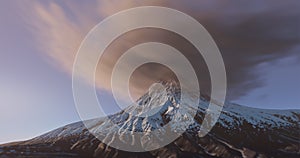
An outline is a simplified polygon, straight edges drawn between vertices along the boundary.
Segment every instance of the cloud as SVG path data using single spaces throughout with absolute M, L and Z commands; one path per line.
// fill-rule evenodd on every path
M 74 58 L 81 41 L 91 28 L 104 18 L 119 11 L 133 7 L 145 5 L 156 5 L 174 8 L 187 13 L 197 19 L 210 33 L 218 45 L 224 59 L 227 71 L 228 79 L 228 99 L 236 99 L 245 95 L 254 89 L 265 85 L 256 68 L 261 64 L 267 62 L 271 62 L 286 56 L 295 55 L 300 42 L 300 24 L 299 20 L 300 13 L 299 9 L 300 3 L 296 0 L 281 1 L 277 0 L 267 1 L 253 1 L 241 2 L 229 0 L 221 1 L 206 1 L 192 0 L 182 1 L 178 0 L 160 1 L 129 0 L 129 1 L 103 0 L 91 3 L 84 3 L 82 0 L 75 3 L 68 1 L 61 2 L 56 1 L 46 2 L 41 1 L 39 2 L 35 1 L 24 10 L 24 19 L 28 20 L 28 25 L 32 31 L 41 53 L 45 53 L 57 67 L 71 74 Z M 130 32 L 120 37 L 110 45 L 102 59 L 97 70 L 97 87 L 110 91 L 110 77 L 113 66 L 122 53 L 133 46 L 142 42 L 155 41 L 163 42 L 171 45 L 182 51 L 188 57 L 195 68 L 200 79 L 201 89 L 206 92 L 210 92 L 210 78 L 205 64 L 194 48 L 191 44 L 178 36 L 169 32 L 155 29 L 143 29 Z M 131 89 L 137 96 L 142 94 L 149 85 L 155 80 L 174 78 L 174 74 L 168 69 L 159 65 L 151 64 L 147 64 L 137 70 L 132 77 L 131 84 Z M 135 19 L 124 19 L 120 24 L 128 22 Z
M 89 29 L 90 25 L 93 25 L 90 18 L 86 18 L 75 11 L 75 7 L 69 5 L 70 12 L 76 16 L 77 21 L 72 20 L 71 15 L 67 14 L 65 9 L 58 4 L 53 2 L 51 2 L 44 4 L 39 2 L 28 5 L 26 10 L 31 10 L 31 12 L 27 11 L 23 11 L 25 12 L 24 18 L 27 23 L 30 30 L 33 34 L 35 39 L 35 43 L 40 52 L 44 53 L 51 59 L 50 62 L 59 68 L 67 72 L 71 72 L 72 67 L 76 52 L 82 40 Z

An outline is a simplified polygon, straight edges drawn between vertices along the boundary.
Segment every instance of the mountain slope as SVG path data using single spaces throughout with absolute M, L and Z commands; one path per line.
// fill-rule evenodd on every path
M 268 110 L 258 109 L 242 106 L 236 104 L 226 103 L 216 124 L 212 130 L 204 137 L 199 137 L 198 133 L 208 106 L 210 99 L 202 96 L 197 110 L 190 107 L 183 108 L 184 111 L 179 111 L 180 102 L 178 90 L 169 87 L 167 98 L 159 110 L 150 107 L 155 107 L 163 99 L 161 95 L 153 94 L 146 94 L 138 100 L 139 105 L 129 107 L 123 111 L 110 116 L 110 120 L 101 118 L 86 121 L 91 130 L 100 135 L 100 137 L 108 142 L 130 143 L 136 143 L 136 141 L 130 133 L 121 132 L 125 130 L 138 132 L 142 132 L 143 136 L 148 136 L 149 131 L 163 127 L 171 120 L 178 122 L 170 126 L 172 131 L 178 131 L 183 130 L 180 123 L 186 123 L 190 124 L 188 128 L 181 136 L 171 143 L 165 146 L 155 150 L 140 153 L 123 151 L 111 147 L 100 141 L 88 131 L 82 122 L 74 123 L 57 129 L 40 136 L 27 141 L 8 144 L 0 145 L 0 157 L 150 157 L 197 157 L 201 158 L 220 157 L 228 158 L 239 157 L 274 157 L 287 158 L 300 157 L 300 110 Z M 151 116 L 144 118 L 139 117 L 139 111 L 150 111 L 154 109 L 158 112 Z M 152 139 L 148 141 L 138 140 L 139 144 L 145 146 L 153 144 L 151 140 L 160 139 L 160 135 L 152 135 Z M 196 110 L 196 116 L 189 115 L 191 110 Z M 117 127 L 112 125 L 110 121 L 118 125 Z

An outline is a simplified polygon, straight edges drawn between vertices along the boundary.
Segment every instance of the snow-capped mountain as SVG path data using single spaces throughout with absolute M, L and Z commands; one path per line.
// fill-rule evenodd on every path
M 203 121 L 210 99 L 203 96 L 200 99 L 199 105 L 195 110 L 194 106 L 186 106 L 179 108 L 181 106 L 179 89 L 174 86 L 167 86 L 167 95 L 163 95 L 158 92 L 154 93 L 148 93 L 141 97 L 137 102 L 139 104 L 130 106 L 126 109 L 116 114 L 109 116 L 109 119 L 99 118 L 85 121 L 85 125 L 81 122 L 74 123 L 57 129 L 40 136 L 27 141 L 5 144 L 0 146 L 0 158 L 5 157 L 115 157 L 197 157 L 201 158 L 222 157 L 226 158 L 243 157 L 249 158 L 256 157 L 260 158 L 269 157 L 287 158 L 300 157 L 300 110 L 268 110 L 251 108 L 230 103 L 225 104 L 217 123 L 209 133 L 203 137 L 198 136 L 201 125 L 209 123 Z M 116 149 L 107 145 L 115 142 L 125 145 L 130 145 L 134 144 L 146 148 L 156 143 L 165 141 L 161 135 L 167 132 L 164 130 L 159 130 L 160 132 L 152 134 L 150 132 L 168 125 L 170 132 L 181 134 L 178 138 L 167 145 L 154 150 L 142 152 L 128 152 Z M 133 132 L 140 132 L 139 136 L 134 135 Z M 88 131 L 96 133 L 97 138 Z M 187 129 L 183 128 L 184 125 L 188 125 Z M 191 95 L 190 98 L 196 97 Z M 195 117 L 192 113 L 196 113 Z

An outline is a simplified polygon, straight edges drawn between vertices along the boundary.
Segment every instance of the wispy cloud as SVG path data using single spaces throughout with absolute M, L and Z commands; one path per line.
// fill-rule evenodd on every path
M 76 52 L 85 33 L 87 29 L 82 23 L 85 23 L 89 21 L 81 17 L 77 23 L 73 20 L 66 14 L 66 10 L 58 4 L 51 2 L 47 4 L 37 3 L 33 4 L 31 9 L 33 10 L 32 14 L 28 16 L 28 23 L 33 34 L 35 39 L 36 45 L 40 51 L 46 55 L 51 58 L 51 62 L 59 68 L 67 72 L 71 72 L 71 70 Z
M 250 91 L 265 84 L 260 79 L 259 74 L 254 70 L 258 65 L 265 62 L 269 62 L 295 52 L 295 47 L 300 43 L 300 25 L 298 20 L 300 13 L 299 9 L 300 5 L 297 0 L 281 1 L 277 0 L 273 1 L 255 1 L 240 3 L 236 1 L 203 1 L 193 0 L 181 1 L 177 0 L 163 1 L 154 1 L 132 0 L 127 1 L 105 0 L 90 3 L 86 3 L 82 1 L 66 1 L 62 2 L 54 1 L 47 2 L 41 1 L 35 1 L 31 3 L 23 13 L 34 35 L 36 44 L 42 53 L 44 53 L 51 59 L 51 63 L 70 74 L 71 72 L 75 55 L 84 37 L 92 27 L 104 18 L 117 12 L 129 8 L 144 5 L 153 5 L 168 6 L 185 12 L 197 19 L 208 29 L 217 43 L 223 55 L 228 75 L 229 97 L 236 98 L 245 95 Z M 119 38 L 117 42 L 113 43 L 107 51 L 109 52 L 104 55 L 101 63 L 98 68 L 97 84 L 99 88 L 110 90 L 110 76 L 112 68 L 118 58 L 124 51 L 138 43 L 155 40 L 178 46 L 178 49 L 184 51 L 186 56 L 188 56 L 197 68 L 197 73 L 200 80 L 200 84 L 202 89 L 209 91 L 210 85 L 210 81 L 206 67 L 201 58 L 194 58 L 193 52 L 196 52 L 187 42 L 174 35 L 158 30 L 150 30 L 145 29 L 131 32 Z M 133 77 L 133 91 L 140 94 L 153 80 L 168 78 L 172 78 L 175 76 L 167 69 L 150 64 L 138 70 Z M 128 22 L 135 19 L 125 19 L 120 24 Z M 144 74 L 145 70 L 152 72 Z

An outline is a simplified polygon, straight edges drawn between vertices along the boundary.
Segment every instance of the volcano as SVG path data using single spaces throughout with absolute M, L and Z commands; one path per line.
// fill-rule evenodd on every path
M 178 107 L 182 106 L 180 100 L 180 92 L 175 88 L 170 85 L 167 89 L 167 95 L 162 95 L 158 93 L 148 93 L 141 97 L 137 102 L 138 104 L 130 106 L 126 109 L 107 118 L 98 118 L 70 124 L 29 140 L 0 145 L 0 158 L 12 158 L 16 157 L 25 158 L 49 158 L 53 157 L 58 158 L 91 158 L 95 157 L 108 158 L 136 158 L 140 157 L 147 158 L 174 158 L 179 157 L 202 158 L 237 158 L 241 157 L 248 158 L 265 158 L 269 157 L 280 158 L 300 158 L 300 110 L 279 110 L 257 109 L 226 102 L 216 124 L 210 132 L 203 137 L 199 137 L 199 131 L 203 122 L 210 101 L 213 101 L 208 97 L 202 95 L 196 109 L 191 106 L 183 106 L 183 111 L 179 111 Z M 152 140 L 159 140 L 164 138 L 158 135 L 154 135 L 145 141 L 143 138 L 149 136 L 149 132 L 158 129 L 167 125 L 172 119 L 175 123 L 171 124 L 169 130 L 174 131 L 181 131 L 177 139 L 163 146 L 156 149 L 143 152 L 130 152 L 111 147 L 109 143 L 119 142 L 125 144 L 135 144 L 146 147 L 153 144 Z M 123 132 L 122 131 L 129 131 L 143 133 L 141 139 L 134 138 L 130 133 Z M 151 116 L 141 117 L 140 112 L 155 110 Z M 186 129 L 182 128 L 182 124 L 188 124 Z M 196 115 L 191 115 L 189 111 L 194 111 Z M 97 133 L 97 137 L 89 131 Z

